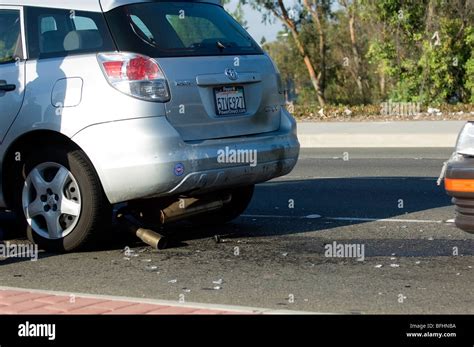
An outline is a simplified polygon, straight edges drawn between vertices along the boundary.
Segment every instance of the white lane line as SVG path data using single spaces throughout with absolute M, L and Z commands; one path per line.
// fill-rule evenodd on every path
M 434 220 L 426 220 L 404 219 L 396 219 L 388 218 L 390 219 L 382 218 L 367 218 L 347 217 L 326 217 L 325 219 L 329 220 L 342 221 L 356 221 L 377 222 L 386 222 L 407 223 L 438 223 L 436 224 L 442 223 L 442 221 Z
M 277 183 L 283 181 L 293 181 L 297 179 L 302 180 L 344 180 L 403 180 L 410 180 L 429 181 L 436 182 L 438 178 L 432 178 L 416 176 L 412 177 L 376 177 L 364 176 L 356 177 L 342 176 L 338 177 L 332 176 L 284 176 L 286 177 L 277 178 L 273 180 L 263 183 L 259 184 L 260 186 L 271 185 L 273 183 Z
M 248 218 L 281 218 L 286 219 L 296 218 L 298 219 L 305 218 L 307 217 L 294 216 L 276 215 L 241 215 L 241 217 Z
M 384 222 L 407 223 L 429 223 L 440 224 L 444 221 L 434 220 L 425 220 L 407 219 L 385 218 L 369 218 L 347 217 L 323 217 L 316 214 L 305 216 L 300 216 L 278 215 L 241 215 L 241 217 L 248 218 L 266 218 L 295 219 L 321 219 L 337 221 L 350 221 L 373 222 Z

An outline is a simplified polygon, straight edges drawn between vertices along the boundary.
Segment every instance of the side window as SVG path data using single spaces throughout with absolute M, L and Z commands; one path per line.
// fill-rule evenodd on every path
M 98 28 L 96 24 L 91 18 L 87 17 L 74 16 L 72 19 L 76 30 L 98 30 Z
M 44 34 L 45 32 L 56 31 L 58 30 L 56 22 L 54 17 L 50 16 L 45 16 L 47 17 L 41 17 L 40 20 L 40 30 L 41 34 Z
M 26 9 L 26 15 L 28 46 L 30 58 L 44 58 L 59 57 L 77 54 L 93 53 L 101 51 L 107 51 L 116 50 L 104 19 L 102 13 L 30 7 Z
M 16 57 L 22 57 L 21 23 L 20 18 L 20 12 L 17 10 L 0 10 L 0 64 L 10 63 L 15 61 Z

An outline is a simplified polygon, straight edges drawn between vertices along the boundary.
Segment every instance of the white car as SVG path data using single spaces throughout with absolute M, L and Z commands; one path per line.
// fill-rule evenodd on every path
M 284 93 L 277 69 L 269 57 L 239 24 L 215 1 L 181 1 L 83 0 L 79 1 L 33 0 L 0 0 L 0 207 L 9 207 L 25 218 L 30 239 L 46 249 L 54 251 L 71 251 L 91 243 L 110 221 L 112 204 L 137 202 L 154 209 L 163 222 L 192 217 L 222 222 L 229 221 L 243 212 L 251 199 L 254 185 L 289 173 L 296 164 L 299 152 L 295 121 L 284 107 Z M 185 200 L 186 207 L 175 208 L 180 198 Z

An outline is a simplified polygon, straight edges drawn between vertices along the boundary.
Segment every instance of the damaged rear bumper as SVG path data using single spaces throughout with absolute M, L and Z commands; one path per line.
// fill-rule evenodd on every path
M 281 115 L 281 128 L 274 132 L 240 137 L 192 142 L 184 142 L 176 131 L 164 117 L 143 118 L 96 125 L 85 129 L 72 138 L 87 154 L 94 165 L 110 203 L 117 203 L 146 198 L 152 198 L 193 193 L 198 194 L 228 188 L 259 183 L 288 174 L 297 163 L 300 147 L 296 133 L 296 122 L 285 110 Z M 231 155 L 236 153 L 247 158 L 255 158 L 250 162 L 243 162 Z M 250 153 L 256 156 L 244 156 Z M 230 152 L 231 158 L 226 157 Z

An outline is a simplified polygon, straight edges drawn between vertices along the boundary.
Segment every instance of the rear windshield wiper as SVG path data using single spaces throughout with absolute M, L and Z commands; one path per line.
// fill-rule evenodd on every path
M 216 43 L 218 48 L 221 50 L 223 50 L 227 48 L 221 41 L 217 41 Z
M 234 42 L 224 42 L 220 40 L 219 40 L 216 42 L 217 46 L 221 51 L 225 49 L 238 47 L 238 45 Z

